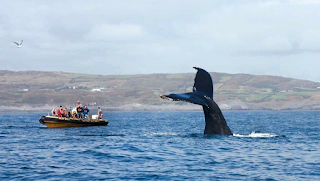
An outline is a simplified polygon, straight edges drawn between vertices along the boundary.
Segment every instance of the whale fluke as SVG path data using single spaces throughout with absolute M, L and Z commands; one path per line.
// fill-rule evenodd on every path
M 163 99 L 174 101 L 183 101 L 195 104 L 202 105 L 205 117 L 205 121 L 206 123 L 204 133 L 205 134 L 231 135 L 232 133 L 226 122 L 224 117 L 219 107 L 213 100 L 213 86 L 212 79 L 209 73 L 203 69 L 197 67 L 193 67 L 198 71 L 194 80 L 193 92 L 179 94 L 159 95 Z
M 193 92 L 200 92 L 209 97 L 212 99 L 213 99 L 213 86 L 212 79 L 209 73 L 206 71 L 198 67 L 192 67 L 195 68 L 197 70 L 198 70 L 194 80 Z

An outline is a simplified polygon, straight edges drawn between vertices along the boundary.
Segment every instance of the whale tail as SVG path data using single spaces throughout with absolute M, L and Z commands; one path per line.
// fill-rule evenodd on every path
M 173 101 L 183 101 L 195 104 L 202 105 L 205 117 L 206 126 L 205 127 L 204 134 L 213 134 L 228 135 L 232 135 L 232 133 L 226 122 L 222 113 L 219 107 L 213 100 L 213 85 L 211 76 L 208 72 L 198 67 L 193 67 L 198 70 L 196 76 L 194 80 L 193 92 L 178 94 L 160 95 L 161 98 Z

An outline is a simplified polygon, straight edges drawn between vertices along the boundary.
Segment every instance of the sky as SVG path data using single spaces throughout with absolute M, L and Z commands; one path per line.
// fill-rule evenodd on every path
M 84 0 L 57 0 L 53 1 L 31 0 L 2 0 L 0 8 L 0 56 L 1 70 L 22 71 L 26 70 L 49 71 L 57 71 L 109 75 L 134 74 L 169 73 L 185 73 L 196 72 L 192 67 L 197 66 L 211 72 L 238 73 L 245 73 L 259 75 L 272 75 L 296 78 L 320 82 L 319 68 L 320 64 L 320 0 L 188 0 L 163 0 L 159 1 L 151 0 L 123 0 L 119 1 L 103 0 L 88 1 Z M 17 48 L 13 41 L 19 42 L 24 40 L 22 48 Z

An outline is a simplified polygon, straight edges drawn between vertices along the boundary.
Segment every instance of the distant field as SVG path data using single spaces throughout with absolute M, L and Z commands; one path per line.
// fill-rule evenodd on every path
M 30 106 L 37 107 L 45 105 L 73 105 L 78 100 L 91 105 L 98 105 L 110 107 L 117 107 L 127 105 L 144 105 L 145 107 L 156 106 L 182 106 L 186 103 L 164 101 L 159 98 L 160 94 L 191 92 L 195 73 L 173 74 L 124 75 L 97 75 L 77 74 L 61 72 L 19 71 L 20 72 L 6 71 L 0 71 L 0 102 L 3 107 L 13 107 Z M 218 104 L 224 104 L 226 108 L 231 109 L 318 109 L 320 106 L 320 90 L 316 87 L 320 87 L 320 83 L 275 76 L 257 76 L 246 74 L 229 74 L 212 72 L 211 74 L 214 84 L 214 97 Z M 91 91 L 94 89 L 100 91 Z

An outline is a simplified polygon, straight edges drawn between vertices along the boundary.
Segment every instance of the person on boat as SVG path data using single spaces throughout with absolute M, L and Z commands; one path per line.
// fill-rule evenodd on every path
M 60 106 L 57 112 L 58 117 L 62 117 L 62 115 L 63 111 L 62 106 Z
M 89 112 L 90 112 L 89 108 L 85 105 L 83 109 L 83 112 L 84 118 L 89 119 Z
M 78 118 L 83 118 L 83 108 L 81 107 L 77 107 L 76 111 L 77 109 Z
M 100 108 L 99 106 L 98 109 L 98 119 L 103 119 L 103 113 L 101 109 Z
M 65 107 L 63 108 L 62 109 L 62 117 L 67 117 L 67 108 Z
M 61 117 L 64 117 L 64 108 L 62 106 L 60 113 L 61 113 Z
M 72 108 L 70 106 L 70 110 L 68 112 L 67 117 L 70 118 L 72 117 L 71 110 L 72 112 Z
M 72 112 L 71 115 L 72 113 L 72 118 L 76 118 L 77 116 L 77 111 L 75 107 L 73 110 L 72 108 Z
M 78 105 L 75 107 L 79 108 L 77 107 L 82 107 L 82 105 L 80 101 L 78 101 L 77 104 Z
M 76 118 L 78 114 L 77 109 L 78 108 L 74 107 L 71 112 L 72 117 L 75 118 Z
M 56 111 L 54 107 L 52 110 L 52 116 L 56 116 Z

